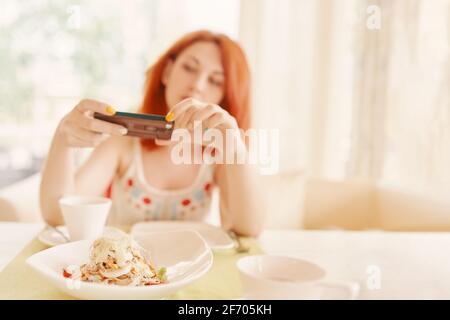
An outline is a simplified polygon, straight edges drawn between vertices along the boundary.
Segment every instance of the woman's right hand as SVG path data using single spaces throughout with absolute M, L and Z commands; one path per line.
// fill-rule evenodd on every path
M 107 104 L 92 100 L 86 99 L 79 102 L 77 106 L 61 120 L 57 130 L 57 135 L 68 147 L 89 148 L 95 147 L 112 135 L 118 136 L 122 136 L 127 133 L 127 129 L 124 127 L 119 125 L 96 119 L 93 116 L 94 112 L 101 113 L 107 115 L 114 115 L 116 110 Z

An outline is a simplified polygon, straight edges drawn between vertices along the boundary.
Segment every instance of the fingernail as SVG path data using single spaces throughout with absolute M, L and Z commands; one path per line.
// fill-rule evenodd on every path
M 117 131 L 122 135 L 126 135 L 127 133 L 127 129 L 125 128 L 121 128 Z
M 117 112 L 116 111 L 112 106 L 107 106 L 106 111 L 108 114 L 113 115 Z
M 166 115 L 165 120 L 169 122 L 173 121 L 174 117 L 174 113 L 172 112 L 170 112 Z

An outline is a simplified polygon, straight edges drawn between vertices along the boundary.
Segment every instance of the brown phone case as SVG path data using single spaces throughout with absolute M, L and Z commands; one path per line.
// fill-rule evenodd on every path
M 94 114 L 94 118 L 112 123 L 118 124 L 127 128 L 127 135 L 132 136 L 151 139 L 170 140 L 174 127 L 174 122 L 170 122 L 166 121 L 164 116 L 159 115 L 117 112 L 114 115 L 110 116 L 95 112 Z

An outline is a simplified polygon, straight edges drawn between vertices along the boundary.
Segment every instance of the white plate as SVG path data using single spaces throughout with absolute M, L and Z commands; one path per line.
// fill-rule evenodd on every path
M 50 247 L 67 243 L 63 236 L 53 229 L 48 227 L 47 227 L 43 230 L 42 230 L 38 236 L 38 240 L 44 244 Z M 61 231 L 67 238 L 69 238 L 68 231 L 66 226 L 58 226 L 57 229 Z M 110 233 L 115 233 L 119 229 L 117 229 L 110 227 L 106 227 L 105 230 L 104 234 L 106 235 Z
M 159 232 L 137 235 L 133 238 L 150 253 L 152 261 L 157 267 L 167 267 L 168 283 L 158 285 L 137 287 L 125 287 L 114 285 L 92 283 L 64 278 L 63 273 L 63 268 L 72 265 L 80 265 L 89 261 L 89 252 L 92 241 L 85 240 L 63 244 L 42 251 L 28 258 L 26 262 L 41 276 L 60 290 L 71 296 L 83 299 L 159 299 L 176 292 L 206 274 L 213 264 L 213 256 L 211 250 L 200 235 L 193 231 L 176 231 L 172 232 Z
M 154 221 L 150 222 L 142 222 L 135 224 L 132 228 L 130 233 L 133 235 L 143 233 L 148 233 L 158 231 L 169 231 L 192 230 L 197 231 L 205 240 L 211 249 L 216 250 L 230 249 L 234 247 L 235 243 L 225 231 L 219 227 L 204 223 L 184 221 Z

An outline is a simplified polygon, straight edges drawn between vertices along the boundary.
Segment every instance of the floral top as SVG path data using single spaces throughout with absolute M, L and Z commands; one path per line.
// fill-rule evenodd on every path
M 213 177 L 214 165 L 202 164 L 194 183 L 190 186 L 185 188 L 173 190 L 166 190 L 158 189 L 150 185 L 145 179 L 142 161 L 141 148 L 140 141 L 136 139 L 133 146 L 134 153 L 130 166 L 124 175 L 120 178 L 114 178 L 111 191 L 112 209 L 108 221 L 109 224 L 120 225 L 130 225 L 141 221 L 160 220 L 195 220 L 200 221 L 205 219 L 210 209 L 213 185 Z

